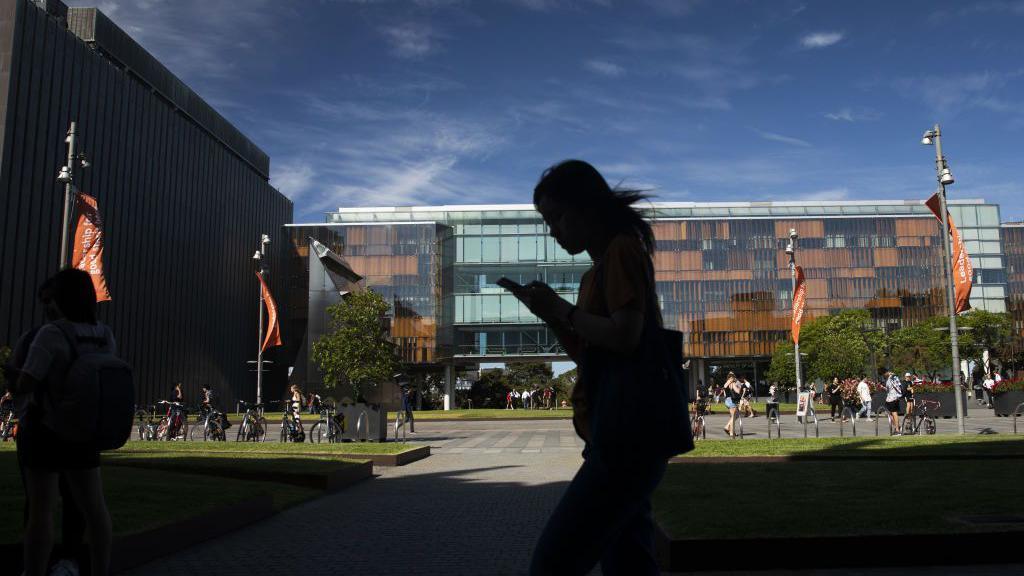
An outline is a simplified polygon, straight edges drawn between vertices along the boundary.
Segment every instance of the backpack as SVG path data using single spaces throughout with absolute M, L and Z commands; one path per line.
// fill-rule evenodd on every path
M 76 335 L 73 325 L 66 321 L 58 321 L 53 324 L 60 329 L 69 345 L 71 356 L 66 374 L 58 389 L 48 389 L 43 422 L 64 441 L 77 443 L 89 442 L 99 451 L 121 448 L 129 438 L 133 427 L 135 402 L 134 386 L 131 367 L 107 349 L 81 352 L 79 344 L 93 339 Z M 101 343 L 106 349 L 106 342 Z

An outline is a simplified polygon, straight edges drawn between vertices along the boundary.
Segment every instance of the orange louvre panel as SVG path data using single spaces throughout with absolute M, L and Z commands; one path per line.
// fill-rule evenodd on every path
M 795 229 L 800 236 L 806 238 L 824 238 L 824 222 L 821 220 L 779 220 L 775 222 L 775 236 L 778 238 L 788 238 L 790 229 Z
M 916 236 L 920 237 L 934 235 L 937 233 L 936 222 L 938 221 L 931 218 L 915 218 L 911 219 L 898 219 L 895 221 L 896 237 L 905 236 L 909 237 Z
M 363 245 L 366 243 L 365 239 L 366 227 L 357 226 L 346 229 L 346 245 Z
M 875 265 L 881 267 L 893 267 L 899 265 L 899 253 L 897 248 L 875 248 L 874 253 Z
M 702 256 L 700 251 L 683 251 L 679 253 L 680 261 L 679 269 L 684 270 L 702 270 Z
M 749 269 L 737 269 L 728 271 L 728 276 L 730 280 L 748 280 L 752 279 L 753 275 L 753 271 Z
M 660 240 L 679 240 L 683 239 L 682 228 L 679 222 L 657 222 L 652 224 L 652 227 L 655 237 Z

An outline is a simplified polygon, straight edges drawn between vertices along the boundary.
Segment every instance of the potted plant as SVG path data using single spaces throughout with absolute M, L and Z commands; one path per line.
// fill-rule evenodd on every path
M 956 411 L 953 382 L 949 381 L 934 380 L 919 383 L 915 387 L 915 400 L 930 400 L 939 402 L 941 406 L 936 410 L 930 410 L 929 414 L 936 417 L 942 417 L 951 418 L 956 417 Z M 963 407 L 967 406 L 966 390 L 961 389 L 960 393 L 962 397 Z
M 1018 378 L 1012 381 L 1002 380 L 992 389 L 992 396 L 993 400 L 992 405 L 994 412 L 997 416 L 1008 416 L 1012 414 L 1015 408 L 1024 401 L 1024 378 Z

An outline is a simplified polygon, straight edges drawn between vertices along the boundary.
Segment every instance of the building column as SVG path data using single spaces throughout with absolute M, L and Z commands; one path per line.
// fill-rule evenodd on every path
M 444 385 L 443 408 L 446 411 L 451 410 L 454 401 L 455 373 L 455 369 L 453 365 L 446 365 L 444 368 Z

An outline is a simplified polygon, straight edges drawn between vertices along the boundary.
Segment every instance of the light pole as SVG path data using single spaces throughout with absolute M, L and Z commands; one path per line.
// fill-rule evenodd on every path
M 791 273 L 791 279 L 792 293 L 795 298 L 797 286 L 796 271 L 796 257 L 795 257 L 798 234 L 795 229 L 790 229 L 789 235 L 790 240 L 786 247 L 785 251 L 789 258 L 789 266 Z M 795 366 L 797 395 L 801 392 L 802 385 L 800 352 L 798 340 L 794 340 L 794 354 Z
M 264 277 L 260 284 L 259 304 L 258 344 L 257 367 L 257 380 L 256 401 L 257 405 L 262 403 L 263 347 L 263 333 L 264 313 L 263 290 L 263 284 L 266 280 Z M 269 235 L 261 234 L 260 248 L 256 252 L 253 257 L 256 263 L 262 278 L 266 272 L 266 267 L 264 263 L 264 257 L 266 253 L 266 247 L 270 242 Z
M 73 205 L 74 178 L 73 173 L 76 164 L 83 168 L 90 166 L 84 154 L 75 152 L 76 132 L 77 123 L 72 121 L 68 130 L 65 141 L 67 145 L 67 157 L 66 164 L 60 168 L 57 178 L 58 182 L 64 185 L 64 196 L 61 241 L 60 260 L 59 268 L 63 269 L 70 266 L 69 233 L 71 216 Z
M 942 229 L 943 247 L 944 276 L 946 283 L 952 358 L 952 375 L 954 398 L 958 424 L 958 434 L 965 434 L 964 409 L 961 392 L 959 348 L 955 296 L 955 290 L 953 280 L 951 236 L 949 230 L 946 194 L 945 187 L 955 182 L 941 149 L 941 133 L 939 124 L 935 124 L 933 129 L 925 132 L 922 138 L 922 145 L 935 145 L 937 178 L 939 183 L 938 194 L 940 201 L 941 225 Z

